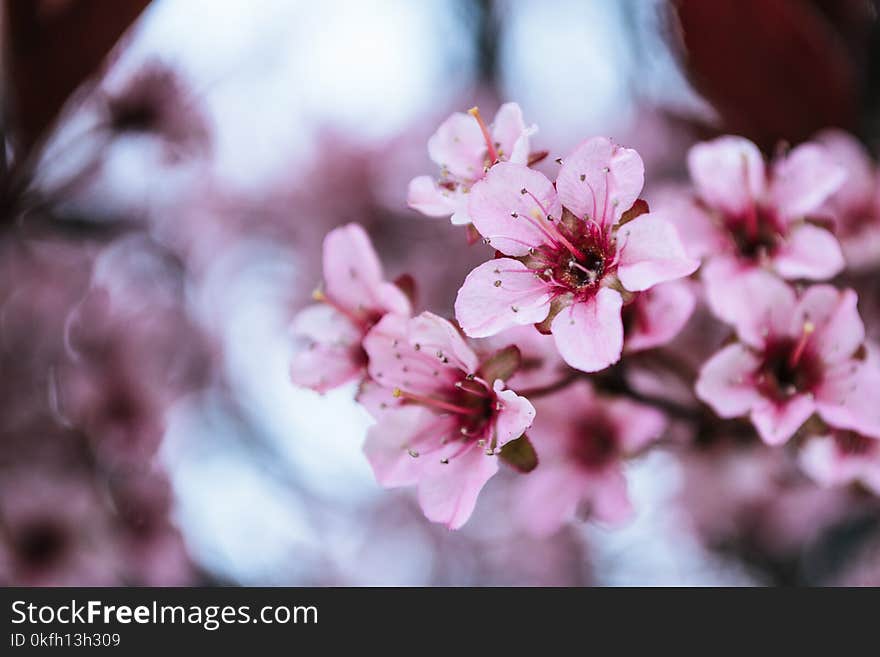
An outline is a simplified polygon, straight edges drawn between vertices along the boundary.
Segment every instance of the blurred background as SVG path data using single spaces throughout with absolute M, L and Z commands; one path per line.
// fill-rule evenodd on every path
M 0 582 L 7 584 L 520 585 L 826 584 L 880 580 L 880 537 L 875 503 L 845 492 L 819 490 L 791 474 L 786 457 L 753 445 L 698 451 L 658 450 L 632 465 L 630 476 L 638 518 L 622 530 L 582 524 L 540 541 L 522 532 L 510 499 L 515 477 L 494 477 L 465 529 L 452 533 L 423 519 L 411 491 L 382 491 L 359 450 L 370 421 L 347 387 L 322 396 L 290 384 L 290 321 L 320 280 L 320 240 L 334 225 L 360 221 L 373 238 L 390 278 L 409 272 L 419 281 L 418 307 L 449 315 L 460 281 L 486 255 L 483 246 L 465 247 L 462 231 L 406 208 L 406 185 L 413 175 L 433 172 L 425 141 L 447 115 L 478 104 L 489 117 L 500 103 L 513 99 L 540 129 L 532 144 L 558 158 L 587 136 L 604 134 L 639 150 L 646 162 L 648 192 L 684 177 L 684 154 L 693 142 L 725 132 L 744 134 L 770 152 L 781 142 L 795 143 L 830 125 L 850 130 L 872 148 L 878 133 L 880 34 L 875 3 L 867 0 L 553 0 L 322 0 L 5 0 L 4 9 L 3 159 L 0 204 Z

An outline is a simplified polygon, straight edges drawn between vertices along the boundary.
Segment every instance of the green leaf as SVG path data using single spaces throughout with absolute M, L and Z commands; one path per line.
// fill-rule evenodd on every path
M 512 467 L 522 473 L 529 473 L 537 467 L 538 463 L 538 456 L 533 446 L 527 436 L 524 433 L 522 436 L 505 444 L 502 448 L 499 456 Z
M 511 345 L 497 351 L 485 361 L 481 365 L 479 373 L 491 386 L 497 378 L 503 381 L 508 380 L 519 368 L 521 364 L 521 355 L 519 349 L 515 345 Z

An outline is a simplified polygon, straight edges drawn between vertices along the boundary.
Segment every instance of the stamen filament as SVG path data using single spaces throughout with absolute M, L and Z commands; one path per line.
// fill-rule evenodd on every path
M 571 254 L 580 259 L 584 259 L 585 255 L 572 244 L 568 239 L 564 237 L 554 225 L 545 219 L 549 214 L 546 209 L 536 196 L 526 188 L 523 188 L 522 192 L 530 196 L 537 205 L 541 212 L 541 218 L 534 218 L 540 228 L 544 230 L 552 240 L 562 244 Z
M 796 345 L 789 358 L 789 366 L 792 368 L 796 367 L 800 361 L 807 345 L 810 337 L 816 328 L 813 323 L 809 321 L 805 321 L 803 327 L 802 333 Z
M 481 409 L 473 409 L 460 406 L 441 400 L 436 399 L 403 391 L 399 388 L 393 388 L 393 396 L 396 398 L 402 398 L 429 407 L 442 409 L 454 413 L 464 415 L 474 415 L 479 413 Z
M 468 113 L 477 121 L 486 143 L 490 160 L 492 164 L 498 162 L 499 158 L 487 126 L 480 115 L 478 107 L 475 106 L 468 110 Z

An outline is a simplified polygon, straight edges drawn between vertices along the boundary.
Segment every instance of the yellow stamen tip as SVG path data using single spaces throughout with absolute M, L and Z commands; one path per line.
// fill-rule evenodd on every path
M 324 301 L 326 298 L 325 294 L 319 289 L 317 289 L 312 292 L 312 299 L 316 301 Z
M 400 388 L 394 388 L 392 392 L 393 397 L 398 398 L 400 398 L 403 394 Z
M 803 326 L 803 332 L 806 334 L 812 334 L 815 330 L 815 325 L 810 321 L 806 321 Z
M 472 117 L 477 118 L 479 117 L 479 109 L 476 105 L 467 111 L 467 113 L 471 115 Z

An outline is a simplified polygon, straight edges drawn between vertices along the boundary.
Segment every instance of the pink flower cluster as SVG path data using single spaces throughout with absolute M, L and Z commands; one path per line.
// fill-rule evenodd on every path
M 604 137 L 589 138 L 557 161 L 555 180 L 535 167 L 545 154 L 529 151 L 535 127 L 528 127 L 517 104 L 507 103 L 487 126 L 476 109 L 449 117 L 427 143 L 430 157 L 440 168 L 439 179 L 421 175 L 410 182 L 409 206 L 430 217 L 446 217 L 478 234 L 495 255 L 466 275 L 456 297 L 454 322 L 427 311 L 415 315 L 405 286 L 388 282 L 364 229 L 353 223 L 331 231 L 324 240 L 324 286 L 291 325 L 298 347 L 291 370 L 293 382 L 323 392 L 348 382 L 358 381 L 357 399 L 375 419 L 363 449 L 379 483 L 386 487 L 415 486 L 426 518 L 457 529 L 469 519 L 482 488 L 499 469 L 499 459 L 524 475 L 517 498 L 525 527 L 539 535 L 551 533 L 576 517 L 612 524 L 626 520 L 634 513 L 625 478 L 626 463 L 662 439 L 674 418 L 705 432 L 707 412 L 719 422 L 747 416 L 758 439 L 769 445 L 797 443 L 802 469 L 823 486 L 857 481 L 880 492 L 880 361 L 868 341 L 854 290 L 823 283 L 842 272 L 867 235 L 880 235 L 876 174 L 867 156 L 842 133 L 824 133 L 767 163 L 755 144 L 731 135 L 693 146 L 687 160 L 692 186 L 664 196 L 652 209 L 642 197 L 646 170 L 639 154 Z M 687 377 L 662 350 L 674 342 L 702 303 L 728 331 L 729 337 L 688 382 L 692 403 L 644 392 L 635 382 L 635 372 L 646 363 L 665 362 L 678 377 Z

